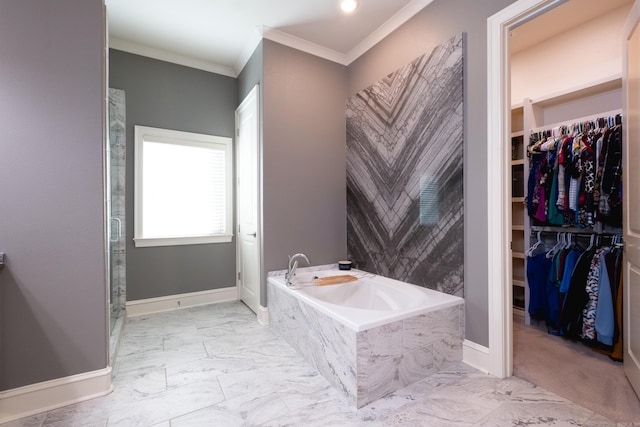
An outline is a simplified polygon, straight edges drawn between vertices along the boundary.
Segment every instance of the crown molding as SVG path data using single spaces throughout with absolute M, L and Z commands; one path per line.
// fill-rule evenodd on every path
M 413 0 L 395 14 L 363 40 L 346 54 L 347 61 L 347 65 L 349 65 L 406 22 L 431 3 L 434 0 Z
M 262 34 L 259 28 L 256 28 L 250 36 L 249 42 L 246 43 L 242 51 L 238 57 L 233 67 L 236 74 L 239 76 L 241 72 L 248 62 L 256 49 L 262 40 Z
M 347 53 L 343 53 L 308 41 L 276 29 L 265 26 L 257 27 L 237 59 L 233 67 L 226 66 L 203 60 L 113 37 L 109 37 L 109 47 L 115 49 L 194 68 L 236 78 L 245 66 L 262 40 L 267 39 L 298 50 L 345 66 L 349 65 L 406 22 L 431 3 L 434 0 L 413 0 L 395 14 Z
M 262 35 L 262 38 L 267 39 L 321 58 L 343 65 L 348 65 L 346 55 L 337 51 L 325 47 L 291 35 L 282 31 L 265 26 L 259 27 L 259 31 Z
M 172 52 L 140 44 L 117 38 L 109 37 L 109 48 L 115 49 L 176 64 L 206 71 L 230 77 L 237 77 L 238 75 L 233 68 L 204 60 L 182 55 Z
M 241 71 L 262 39 L 268 39 L 295 49 L 347 66 L 357 59 L 390 34 L 430 4 L 434 0 L 413 0 L 395 14 L 346 54 L 319 45 L 291 35 L 282 31 L 265 26 L 258 27 L 256 32 L 239 57 L 234 68 L 238 75 Z

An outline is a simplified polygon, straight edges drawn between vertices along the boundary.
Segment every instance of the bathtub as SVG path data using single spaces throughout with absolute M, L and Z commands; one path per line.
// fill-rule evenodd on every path
M 287 288 L 282 272 L 271 274 L 267 279 L 270 325 L 282 336 L 335 387 L 344 395 L 351 405 L 359 408 L 416 381 L 426 378 L 444 367 L 448 363 L 462 360 L 462 345 L 464 326 L 463 298 L 446 294 L 357 270 L 311 269 L 299 269 L 294 282 L 300 289 Z M 337 285 L 315 286 L 312 278 L 340 275 L 355 275 L 359 280 Z

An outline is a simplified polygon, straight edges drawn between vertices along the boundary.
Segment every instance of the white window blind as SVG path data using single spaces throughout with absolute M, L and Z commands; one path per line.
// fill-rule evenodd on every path
M 220 137 L 136 126 L 136 146 L 135 161 L 136 169 L 135 238 L 136 246 L 164 246 L 169 245 L 226 242 L 231 241 L 232 206 L 231 189 L 231 139 Z

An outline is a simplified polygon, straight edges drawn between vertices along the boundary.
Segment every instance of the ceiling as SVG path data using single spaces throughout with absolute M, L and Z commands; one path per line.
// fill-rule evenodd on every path
M 110 47 L 236 77 L 263 37 L 347 65 L 400 25 L 434 0 L 361 0 L 358 9 L 348 16 L 340 11 L 338 0 L 104 0 L 107 7 Z
M 597 18 L 597 17 L 622 7 L 630 8 L 634 0 L 569 0 L 545 13 L 511 30 L 510 47 L 510 53 L 516 53 L 568 30 L 581 24 Z
M 354 14 L 346 15 L 339 10 L 339 0 L 104 0 L 107 7 L 110 47 L 146 56 L 236 77 L 244 66 L 262 38 L 270 39 L 344 65 L 349 64 L 434 0 L 359 0 L 360 5 Z M 629 7 L 633 0 L 570 0 L 511 31 L 510 48 L 515 53 L 605 13 L 624 6 Z

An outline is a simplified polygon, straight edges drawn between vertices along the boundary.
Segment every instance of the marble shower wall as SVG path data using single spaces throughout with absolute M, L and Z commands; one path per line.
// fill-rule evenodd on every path
M 347 179 L 348 253 L 357 268 L 450 294 L 463 296 L 463 45 L 463 35 L 459 34 L 441 45 L 350 98 L 346 106 L 347 134 Z
M 126 145 L 126 121 L 125 92 L 122 90 L 109 88 L 109 133 L 110 157 L 111 205 L 112 230 L 110 246 L 111 254 L 111 281 L 110 286 L 112 310 L 112 320 L 124 314 L 126 299 L 126 282 L 125 221 Z M 121 232 L 119 240 L 115 238 L 118 225 L 114 218 L 118 218 Z

